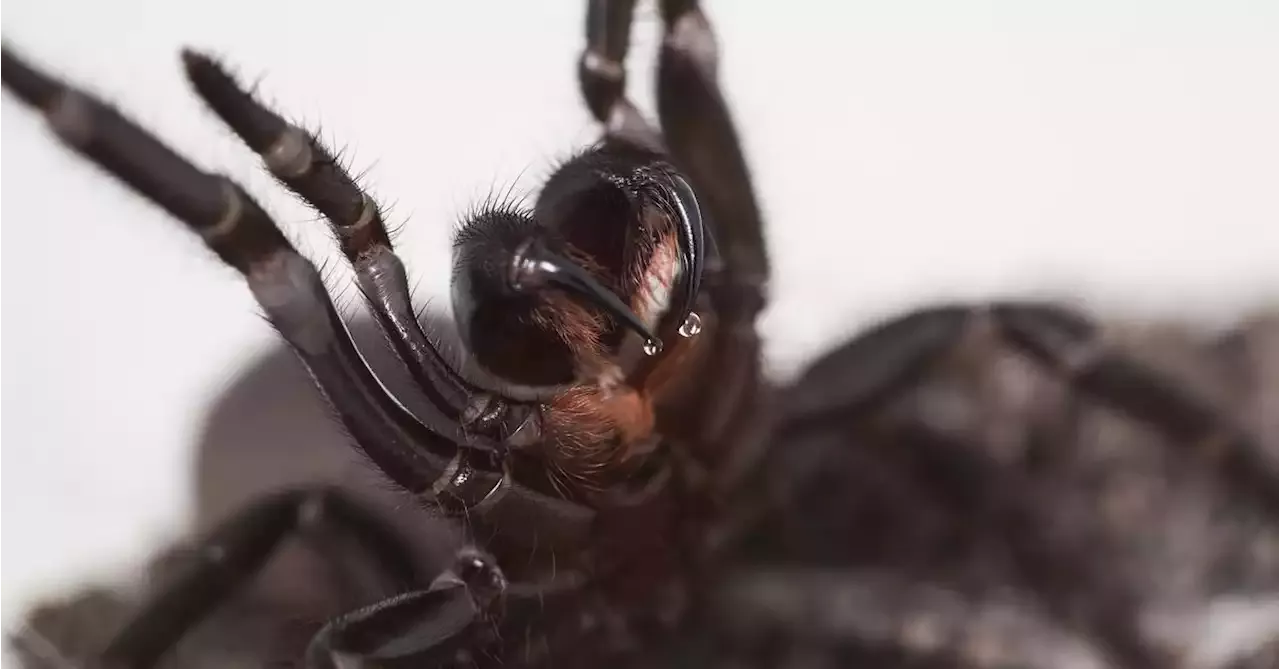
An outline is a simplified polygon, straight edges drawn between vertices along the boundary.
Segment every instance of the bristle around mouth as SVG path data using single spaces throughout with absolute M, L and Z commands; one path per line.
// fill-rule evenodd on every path
M 644 264 L 637 283 L 637 289 L 632 302 L 633 309 L 650 328 L 657 329 L 659 323 L 669 310 L 674 287 L 684 269 L 680 262 L 674 235 L 667 234 L 661 236 L 652 253 Z

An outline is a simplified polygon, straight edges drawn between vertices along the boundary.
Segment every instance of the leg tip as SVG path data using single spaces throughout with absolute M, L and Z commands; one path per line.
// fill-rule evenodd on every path
M 3 82 L 3 87 L 25 103 L 34 107 L 46 107 L 64 87 L 61 83 L 36 69 L 13 51 L 6 40 L 0 42 L 0 78 Z

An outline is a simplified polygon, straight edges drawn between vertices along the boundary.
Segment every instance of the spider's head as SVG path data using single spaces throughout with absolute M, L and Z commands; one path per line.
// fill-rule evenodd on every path
M 606 145 L 581 154 L 558 169 L 544 186 L 532 213 L 510 209 L 486 209 L 468 219 L 454 244 L 453 305 L 461 336 L 481 366 L 507 381 L 529 386 L 554 386 L 583 380 L 594 372 L 592 360 L 609 359 L 621 368 L 661 352 L 664 338 L 696 334 L 697 315 L 692 311 L 701 280 L 707 242 L 698 205 L 690 185 L 658 154 Z

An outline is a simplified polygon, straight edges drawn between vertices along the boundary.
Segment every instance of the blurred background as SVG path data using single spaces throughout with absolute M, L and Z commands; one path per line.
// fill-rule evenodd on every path
M 783 2 L 705 2 L 722 46 L 721 80 L 734 112 L 767 221 L 774 266 L 771 305 L 762 320 L 771 370 L 783 379 L 820 351 L 889 314 L 939 301 L 1024 296 L 1063 298 L 1104 315 L 1187 319 L 1213 327 L 1276 299 L 1278 119 L 1277 4 L 1269 0 L 1171 0 Z M 202 449 L 215 440 L 246 456 L 220 479 L 247 488 L 262 484 L 253 456 L 311 468 L 317 453 L 342 451 L 307 382 L 279 345 L 241 282 L 178 225 L 57 145 L 35 114 L 3 98 L 4 339 L 3 512 L 3 620 L 7 630 L 30 603 L 75 585 L 124 578 L 160 544 L 181 534 L 202 511 Z M 187 89 L 176 55 L 187 44 L 222 55 L 271 102 L 339 148 L 391 212 L 420 302 L 448 311 L 449 239 L 463 212 L 493 193 L 533 193 L 558 160 L 598 134 L 580 102 L 574 68 L 583 44 L 584 2 L 489 0 L 463 3 L 211 2 L 10 0 L 3 13 L 3 38 L 26 56 L 109 99 L 201 166 L 225 170 L 258 196 L 311 258 L 328 263 L 329 281 L 354 318 L 360 313 L 340 260 L 315 216 L 284 193 Z M 642 1 L 629 72 L 631 96 L 645 110 L 652 110 L 652 61 L 661 31 L 655 7 Z

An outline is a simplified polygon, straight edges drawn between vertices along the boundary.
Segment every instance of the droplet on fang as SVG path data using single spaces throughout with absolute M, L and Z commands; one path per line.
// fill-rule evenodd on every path
M 702 323 L 699 315 L 695 312 L 690 312 L 679 328 L 678 333 L 683 337 L 687 338 L 692 337 L 700 333 L 702 329 Z
M 663 345 L 661 341 L 653 339 L 650 339 L 645 342 L 643 346 L 643 350 L 646 355 L 651 356 L 656 355 L 662 351 Z

